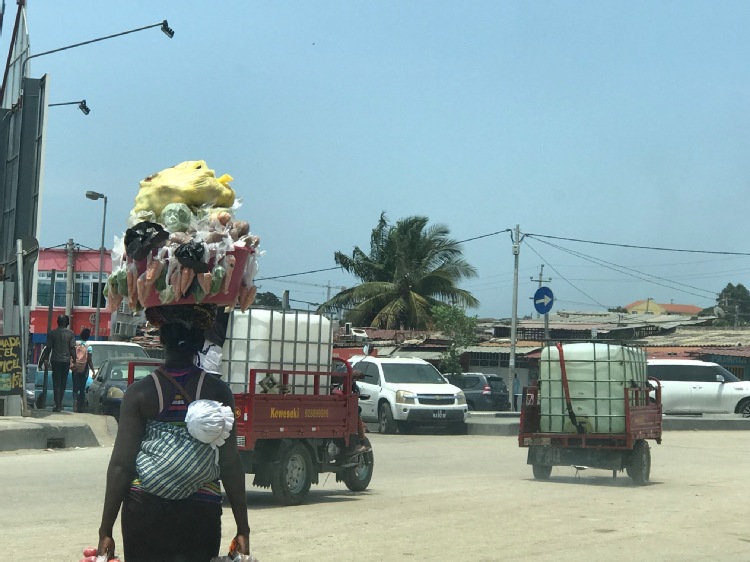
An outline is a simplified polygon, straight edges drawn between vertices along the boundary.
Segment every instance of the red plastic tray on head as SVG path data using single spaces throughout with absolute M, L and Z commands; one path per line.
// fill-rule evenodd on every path
M 236 247 L 227 254 L 235 257 L 235 265 L 229 285 L 227 294 L 221 291 L 215 295 L 206 296 L 201 302 L 201 304 L 214 304 L 222 306 L 234 305 L 237 300 L 245 267 L 251 251 L 245 247 Z M 146 308 L 157 306 L 166 306 L 159 298 L 158 292 L 155 289 L 148 298 L 145 304 Z M 168 303 L 169 306 L 173 305 L 194 304 L 196 303 L 195 297 L 191 294 Z M 136 262 L 139 275 L 145 271 L 146 267 L 146 260 L 141 260 Z M 209 266 L 214 267 L 213 263 L 209 262 Z

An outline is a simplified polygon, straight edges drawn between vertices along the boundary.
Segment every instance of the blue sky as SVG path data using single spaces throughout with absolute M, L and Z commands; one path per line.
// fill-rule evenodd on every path
M 49 108 L 41 245 L 61 245 L 69 238 L 94 249 L 99 246 L 101 206 L 82 196 L 90 188 L 109 196 L 107 241 L 122 233 L 142 177 L 185 160 L 205 159 L 218 175 L 229 172 L 244 203 L 239 213 L 262 238 L 261 291 L 291 291 L 291 299 L 316 303 L 325 301 L 328 283 L 334 288 L 356 283 L 346 272 L 330 271 L 278 280 L 262 278 L 334 267 L 333 252 L 369 247 L 369 236 L 382 210 L 393 220 L 418 213 L 446 226 L 459 241 L 521 225 L 521 232 L 643 246 L 748 253 L 746 195 L 750 178 L 750 79 L 748 69 L 750 3 L 742 2 L 526 2 L 357 1 L 253 2 L 27 0 L 32 54 L 169 19 L 176 36 L 170 41 L 157 28 L 32 60 L 31 76 L 50 75 L 50 103 L 86 99 L 92 111 L 85 117 L 74 106 Z M 646 298 L 709 306 L 727 282 L 748 284 L 749 257 L 637 250 L 526 236 L 520 255 L 519 315 L 532 313 L 533 281 L 543 262 L 560 309 L 597 310 Z M 506 317 L 511 313 L 513 261 L 508 233 L 466 242 L 464 255 L 480 274 L 463 285 L 481 301 L 479 316 Z M 8 1 L 2 39 L 6 54 L 16 3 Z M 591 257 L 629 268 L 641 280 L 590 261 Z

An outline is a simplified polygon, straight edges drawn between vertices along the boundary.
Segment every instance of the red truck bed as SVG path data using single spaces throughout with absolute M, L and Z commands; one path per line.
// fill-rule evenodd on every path
M 317 372 L 268 369 L 251 369 L 248 379 L 248 393 L 235 394 L 238 447 L 242 450 L 254 450 L 257 439 L 305 438 L 340 438 L 348 442 L 350 436 L 357 433 L 358 421 L 358 396 L 352 393 L 352 377 L 350 367 L 348 372 Z M 256 381 L 269 374 L 281 382 L 281 387 L 287 387 L 291 392 L 284 394 L 256 393 Z M 333 377 L 343 381 L 340 391 L 331 394 L 331 382 Z M 305 381 L 304 387 L 299 381 Z

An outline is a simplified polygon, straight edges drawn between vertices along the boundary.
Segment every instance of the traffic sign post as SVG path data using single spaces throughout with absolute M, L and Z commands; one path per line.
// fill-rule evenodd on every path
M 533 300 L 535 310 L 540 314 L 544 316 L 544 331 L 545 339 L 549 339 L 549 327 L 548 314 L 552 309 L 554 302 L 554 296 L 551 290 L 546 285 L 538 288 L 534 295 Z

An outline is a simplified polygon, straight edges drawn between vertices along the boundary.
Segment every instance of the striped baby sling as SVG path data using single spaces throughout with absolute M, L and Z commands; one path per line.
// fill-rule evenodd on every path
M 187 499 L 205 484 L 220 478 L 220 468 L 216 460 L 216 451 L 208 444 L 202 442 L 190 435 L 186 426 L 178 426 L 171 423 L 155 420 L 148 420 L 136 462 L 136 471 L 144 491 L 169 500 Z M 185 390 L 173 377 L 159 369 L 150 375 L 153 377 L 159 399 L 159 413 L 164 410 L 164 401 L 157 373 L 162 375 L 174 384 L 188 404 L 193 401 Z M 196 396 L 198 400 L 206 372 L 201 372 Z

